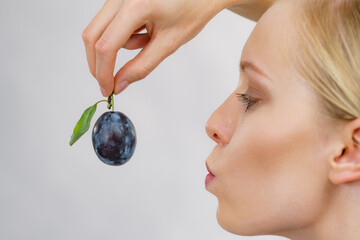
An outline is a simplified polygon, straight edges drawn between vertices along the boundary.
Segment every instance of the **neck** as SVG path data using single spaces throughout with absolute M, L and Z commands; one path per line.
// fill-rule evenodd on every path
M 310 225 L 305 228 L 293 229 L 282 235 L 292 240 L 337 240 L 341 239 L 352 240 L 360 240 L 360 206 L 359 202 L 360 196 L 360 182 L 352 182 L 354 183 L 349 183 L 338 185 L 332 191 L 324 204 L 324 209 L 315 221 Z
M 318 240 L 337 240 L 339 239 L 356 240 L 360 239 L 360 228 L 359 230 L 360 222 L 360 206 L 359 202 L 360 196 L 360 182 L 353 182 L 351 183 L 347 183 L 337 187 L 338 188 L 333 195 L 327 209 L 326 210 L 324 216 L 321 217 L 317 223 L 314 229 Z

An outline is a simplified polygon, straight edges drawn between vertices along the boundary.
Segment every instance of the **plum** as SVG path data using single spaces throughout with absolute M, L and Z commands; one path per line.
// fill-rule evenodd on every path
M 92 141 L 94 149 L 99 159 L 103 162 L 109 165 L 121 165 L 127 162 L 132 156 L 134 152 L 136 145 L 136 134 L 134 126 L 128 117 L 124 114 L 120 112 L 108 111 L 101 115 L 94 125 L 92 133 Z

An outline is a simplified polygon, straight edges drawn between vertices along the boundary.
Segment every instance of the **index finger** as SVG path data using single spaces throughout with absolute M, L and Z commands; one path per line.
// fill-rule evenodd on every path
M 106 97 L 112 93 L 114 89 L 114 70 L 117 53 L 119 49 L 123 46 L 136 30 L 143 26 L 144 20 L 138 14 L 137 18 L 133 19 L 130 18 L 127 13 L 132 12 L 127 9 L 122 8 L 113 20 L 108 26 L 100 38 L 95 45 L 96 55 L 96 78 L 98 81 L 102 91 L 103 96 Z

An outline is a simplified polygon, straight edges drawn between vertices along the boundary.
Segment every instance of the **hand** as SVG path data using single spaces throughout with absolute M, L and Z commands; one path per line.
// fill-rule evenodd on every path
M 82 33 L 82 37 L 85 45 L 88 64 L 92 75 L 97 79 L 104 97 L 109 96 L 113 91 L 116 95 L 123 90 L 130 84 L 144 78 L 154 70 L 163 60 L 174 52 L 181 46 L 196 36 L 215 15 L 228 6 L 224 0 L 107 0 L 102 8 L 92 20 Z M 118 71 L 114 78 L 114 70 L 117 53 L 121 48 L 130 49 L 142 49 L 137 56 L 129 61 Z M 138 34 L 145 28 L 147 33 Z

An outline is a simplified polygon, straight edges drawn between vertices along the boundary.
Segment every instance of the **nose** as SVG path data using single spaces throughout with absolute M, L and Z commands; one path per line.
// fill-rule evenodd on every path
M 227 144 L 229 143 L 234 133 L 240 114 L 241 107 L 239 105 L 233 93 L 214 111 L 208 120 L 205 127 L 207 135 L 218 144 L 220 143 Z

